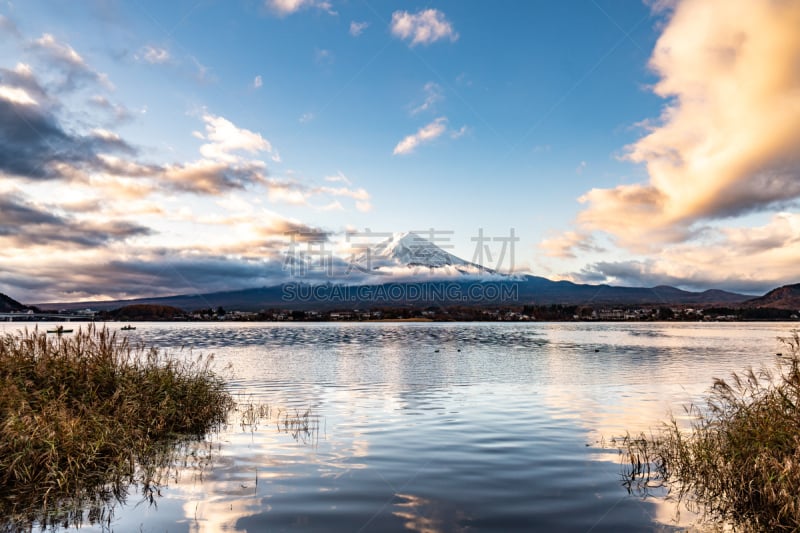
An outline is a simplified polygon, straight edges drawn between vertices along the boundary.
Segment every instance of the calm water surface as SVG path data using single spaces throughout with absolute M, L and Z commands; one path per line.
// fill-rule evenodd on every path
M 682 405 L 699 401 L 713 379 L 750 365 L 771 364 L 775 352 L 783 350 L 776 337 L 788 335 L 795 323 L 752 324 L 620 323 L 446 324 L 410 323 L 315 324 L 139 323 L 136 331 L 119 333 L 189 355 L 214 353 L 216 367 L 225 369 L 235 393 L 245 400 L 264 402 L 272 408 L 272 418 L 248 430 L 235 423 L 211 439 L 213 467 L 200 472 L 190 467 L 178 471 L 152 507 L 132 496 L 128 504 L 116 509 L 111 526 L 114 531 L 420 531 L 672 531 L 691 526 L 693 518 L 684 511 L 676 522 L 676 506 L 661 499 L 631 496 L 621 487 L 617 452 L 599 445 L 599 440 L 656 427 L 670 410 L 682 414 Z M 288 429 L 273 418 L 310 410 L 309 431 Z M 7 322 L 0 327 L 5 331 L 21 327 Z

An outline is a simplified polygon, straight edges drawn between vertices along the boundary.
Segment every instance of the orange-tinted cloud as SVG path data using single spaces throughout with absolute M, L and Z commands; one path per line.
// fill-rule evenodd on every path
M 623 285 L 645 286 L 676 285 L 692 289 L 706 289 L 710 287 L 722 287 L 745 292 L 760 293 L 785 284 L 797 282 L 797 259 L 800 255 L 800 214 L 778 213 L 765 224 L 756 227 L 734 228 L 723 228 L 707 232 L 702 242 L 681 244 L 664 247 L 656 256 L 618 261 L 603 261 L 594 263 L 566 277 L 577 282 L 602 282 Z
M 651 57 L 650 66 L 660 77 L 653 91 L 670 101 L 648 134 L 628 148 L 626 158 L 646 166 L 649 183 L 617 186 L 611 189 L 593 189 L 579 198 L 586 206 L 577 218 L 581 228 L 611 233 L 623 247 L 643 251 L 664 243 L 678 243 L 691 237 L 699 222 L 761 211 L 800 197 L 800 30 L 800 2 L 770 1 L 684 0 L 677 3 Z

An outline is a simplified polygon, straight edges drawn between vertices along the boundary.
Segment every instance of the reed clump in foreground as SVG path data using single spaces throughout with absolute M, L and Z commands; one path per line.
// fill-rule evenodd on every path
M 90 327 L 73 335 L 53 338 L 35 330 L 0 337 L 0 514 L 18 525 L 34 521 L 42 525 L 81 519 L 83 505 L 124 498 L 128 484 L 147 481 L 154 472 L 169 461 L 172 448 L 182 439 L 202 436 L 224 421 L 233 404 L 223 380 L 211 370 L 211 358 L 180 359 L 140 345 L 135 346 L 106 329 Z
M 731 524 L 739 529 L 762 531 L 800 531 L 800 337 L 795 331 L 791 337 L 782 339 L 788 352 L 778 355 L 777 369 L 748 370 L 734 375 L 728 380 L 715 379 L 705 409 L 688 408 L 694 420 L 689 431 L 680 430 L 674 416 L 661 432 L 654 435 L 625 439 L 623 451 L 627 456 L 625 476 L 628 487 L 633 480 L 638 487 L 648 487 L 651 482 L 664 482 L 690 509 L 702 512 L 709 518 Z

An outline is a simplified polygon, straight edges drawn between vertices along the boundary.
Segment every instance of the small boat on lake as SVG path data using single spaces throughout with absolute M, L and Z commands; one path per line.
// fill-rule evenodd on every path
M 136 327 L 130 325 L 126 325 L 121 328 L 122 331 L 129 331 L 136 330 Z
M 51 333 L 60 335 L 66 333 L 72 333 L 74 329 L 66 329 L 62 326 L 60 325 L 55 328 L 56 329 L 47 330 L 47 333 Z

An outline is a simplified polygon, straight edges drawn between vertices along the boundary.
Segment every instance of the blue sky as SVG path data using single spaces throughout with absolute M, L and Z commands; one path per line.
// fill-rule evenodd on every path
M 32 129 L 41 121 L 46 128 L 27 142 L 8 121 L 0 140 L 0 191 L 5 199 L 1 218 L 0 291 L 31 301 L 109 298 L 265 285 L 281 279 L 286 228 L 317 232 L 344 258 L 346 231 L 392 232 L 429 229 L 447 232 L 447 251 L 472 260 L 478 229 L 490 236 L 518 235 L 515 269 L 558 279 L 648 286 L 667 283 L 693 289 L 716 287 L 757 293 L 794 280 L 799 234 L 796 140 L 798 80 L 778 76 L 798 63 L 797 6 L 746 1 L 732 7 L 721 1 L 622 2 L 603 0 L 564 2 L 385 1 L 289 0 L 195 1 L 0 1 L 0 100 L 9 116 Z M 18 163 L 40 158 L 39 169 Z

